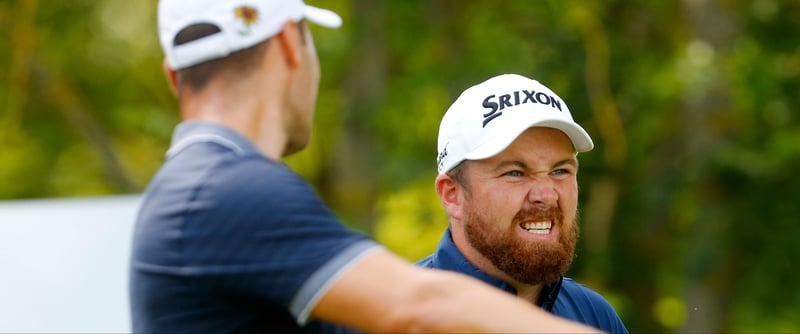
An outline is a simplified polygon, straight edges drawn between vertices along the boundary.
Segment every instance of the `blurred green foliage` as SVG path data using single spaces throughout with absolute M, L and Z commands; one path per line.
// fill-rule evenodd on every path
M 366 232 L 412 261 L 432 252 L 447 222 L 434 191 L 436 137 L 440 116 L 463 89 L 497 74 L 511 72 L 536 78 L 561 95 L 596 142 L 596 150 L 580 155 L 582 237 L 576 261 L 569 275 L 607 296 L 632 332 L 800 332 L 800 299 L 799 240 L 800 180 L 792 174 L 800 168 L 800 6 L 797 1 L 759 0 L 615 1 L 423 1 L 322 0 L 309 2 L 337 10 L 346 22 L 340 30 L 313 29 L 323 69 L 314 136 L 308 149 L 286 161 L 310 180 L 346 223 Z M 140 193 L 163 160 L 173 127 L 179 122 L 174 100 L 161 73 L 162 56 L 156 34 L 155 1 L 72 0 L 59 2 L 0 0 L 0 199 Z

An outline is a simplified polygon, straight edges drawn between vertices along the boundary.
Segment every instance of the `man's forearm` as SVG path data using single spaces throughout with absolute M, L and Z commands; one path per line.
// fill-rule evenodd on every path
M 346 272 L 336 281 L 319 302 L 312 313 L 314 317 L 371 332 L 502 332 L 599 333 L 599 330 L 554 316 L 531 304 L 489 286 L 475 279 L 456 273 L 420 268 L 384 250 L 367 255 Z

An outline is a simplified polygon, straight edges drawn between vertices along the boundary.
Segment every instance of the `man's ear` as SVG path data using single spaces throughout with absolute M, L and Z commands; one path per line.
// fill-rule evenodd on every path
M 463 190 L 453 178 L 448 175 L 444 174 L 436 177 L 435 184 L 436 191 L 452 223 L 462 220 L 462 207 L 464 204 Z
M 163 62 L 163 70 L 168 81 L 169 86 L 172 92 L 176 96 L 178 96 L 178 90 L 177 75 L 176 71 L 171 68 L 168 63 L 166 57 Z
M 300 33 L 296 22 L 290 20 L 285 23 L 281 31 L 275 36 L 283 51 L 283 54 L 288 66 L 293 69 L 298 67 L 300 64 L 300 57 L 299 53 L 302 46 Z

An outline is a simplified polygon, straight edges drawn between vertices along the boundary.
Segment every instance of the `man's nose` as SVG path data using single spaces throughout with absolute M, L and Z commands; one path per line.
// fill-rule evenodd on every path
M 557 205 L 558 195 L 553 180 L 546 176 L 539 176 L 532 179 L 530 188 L 528 194 L 528 201 L 536 206 L 547 207 L 551 207 Z

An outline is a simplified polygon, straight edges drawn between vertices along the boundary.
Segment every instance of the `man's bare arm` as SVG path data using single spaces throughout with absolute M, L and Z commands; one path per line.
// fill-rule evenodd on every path
M 313 317 L 370 332 L 412 332 L 416 331 L 433 332 L 500 332 L 599 333 L 599 330 L 557 317 L 516 297 L 491 287 L 475 279 L 460 274 L 416 267 L 388 251 L 381 249 L 366 256 L 355 264 L 334 283 L 311 312 Z

